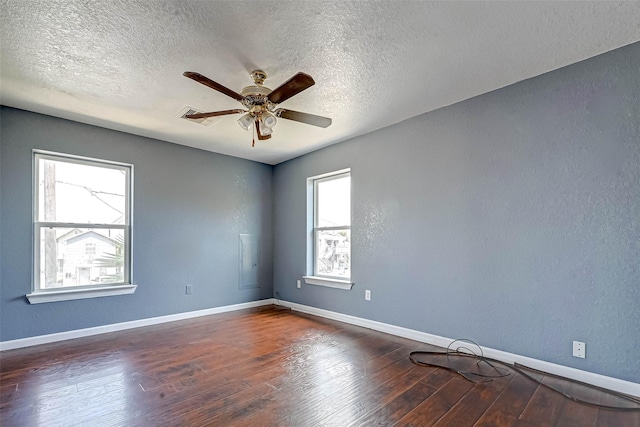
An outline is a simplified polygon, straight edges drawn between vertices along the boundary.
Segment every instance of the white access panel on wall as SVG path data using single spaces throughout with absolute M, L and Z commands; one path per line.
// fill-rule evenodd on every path
M 242 289 L 255 288 L 259 287 L 259 265 L 258 242 L 256 236 L 249 234 L 239 234 L 239 288 Z

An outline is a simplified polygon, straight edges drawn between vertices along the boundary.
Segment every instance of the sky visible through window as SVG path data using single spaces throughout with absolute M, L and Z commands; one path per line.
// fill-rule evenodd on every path
M 40 178 L 39 189 L 40 205 L 39 220 L 74 223 L 101 223 L 105 224 L 122 223 L 126 207 L 125 202 L 126 176 L 122 170 L 79 164 L 40 159 Z M 47 180 L 55 182 L 55 197 L 50 199 L 45 197 L 45 184 Z M 51 176 L 45 172 L 45 163 L 53 164 L 55 169 Z
M 350 175 L 346 177 L 324 181 L 318 183 L 318 227 L 346 226 L 350 225 Z

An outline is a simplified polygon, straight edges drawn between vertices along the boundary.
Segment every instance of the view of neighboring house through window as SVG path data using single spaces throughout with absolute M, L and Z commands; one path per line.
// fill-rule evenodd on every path
M 351 189 L 350 172 L 345 172 L 322 177 L 314 180 L 314 239 L 315 243 L 314 252 L 314 276 L 333 278 L 344 280 L 349 280 L 351 273 L 351 253 L 350 249 L 351 231 L 351 204 L 350 199 Z
M 130 283 L 130 211 L 131 165 L 36 151 L 35 155 L 35 222 L 35 257 L 34 292 L 72 287 L 91 287 L 97 285 Z

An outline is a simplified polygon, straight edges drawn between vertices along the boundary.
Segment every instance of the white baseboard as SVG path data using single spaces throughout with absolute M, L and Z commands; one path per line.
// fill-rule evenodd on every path
M 267 299 L 232 305 L 162 316 L 94 327 L 26 338 L 0 342 L 0 351 L 8 350 L 50 343 L 83 337 L 124 330 L 164 323 L 210 315 L 256 307 L 274 304 L 276 299 Z
M 511 364 L 516 363 L 541 371 L 571 379 L 603 388 L 634 396 L 640 397 L 640 384 L 581 370 L 540 360 L 507 352 L 485 347 L 481 347 L 485 356 Z M 455 340 L 419 331 L 326 310 L 290 302 L 280 300 L 280 304 L 293 310 L 339 321 L 414 340 L 446 348 Z

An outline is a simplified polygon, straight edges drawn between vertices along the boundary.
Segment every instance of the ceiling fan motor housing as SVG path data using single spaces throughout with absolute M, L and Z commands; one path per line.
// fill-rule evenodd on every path
M 241 94 L 245 98 L 242 102 L 247 108 L 252 109 L 252 107 L 261 107 L 260 110 L 264 109 L 271 104 L 267 97 L 272 90 L 268 88 L 263 86 L 248 86 L 242 89 Z
M 271 111 L 276 106 L 268 100 L 268 96 L 272 91 L 270 88 L 263 86 L 263 81 L 267 78 L 267 74 L 261 70 L 254 70 L 251 74 L 251 76 L 254 81 L 255 85 L 251 85 L 243 88 L 240 93 L 245 98 L 242 102 L 245 107 L 248 108 L 250 113 L 255 116 L 260 116 L 265 112 Z

